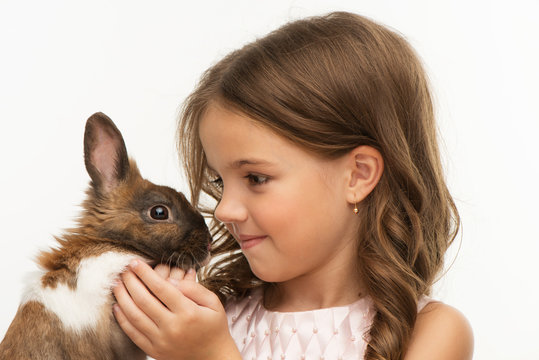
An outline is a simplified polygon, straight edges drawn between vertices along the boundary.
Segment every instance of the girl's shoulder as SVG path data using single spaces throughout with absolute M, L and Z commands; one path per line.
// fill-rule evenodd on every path
M 424 305 L 418 314 L 411 340 L 406 355 L 405 360 L 410 359 L 440 359 L 463 360 L 472 359 L 474 343 L 472 329 L 466 317 L 458 310 L 446 304 L 436 301 L 430 301 Z

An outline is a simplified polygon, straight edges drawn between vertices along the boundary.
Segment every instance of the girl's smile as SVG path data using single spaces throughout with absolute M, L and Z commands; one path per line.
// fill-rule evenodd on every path
M 242 250 L 244 251 L 253 247 L 257 245 L 263 241 L 267 237 L 264 235 L 260 236 L 244 235 L 240 235 L 239 238 L 239 242 Z

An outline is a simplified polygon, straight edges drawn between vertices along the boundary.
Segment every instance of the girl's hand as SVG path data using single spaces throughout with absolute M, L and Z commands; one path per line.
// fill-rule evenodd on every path
M 114 306 L 114 314 L 121 328 L 145 353 L 156 359 L 241 359 L 239 352 L 229 332 L 227 319 L 224 309 L 216 295 L 196 282 L 194 269 L 186 273 L 178 269 L 171 270 L 164 266 L 158 266 L 155 270 L 143 262 L 135 260 L 121 276 L 122 282 L 113 289 L 118 304 Z

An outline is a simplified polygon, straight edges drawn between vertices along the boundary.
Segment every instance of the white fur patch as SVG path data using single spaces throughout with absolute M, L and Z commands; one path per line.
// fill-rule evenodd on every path
M 66 328 L 75 331 L 94 328 L 103 314 L 103 307 L 109 303 L 112 286 L 120 273 L 124 271 L 128 264 L 135 258 L 141 259 L 141 257 L 133 254 L 110 251 L 97 256 L 83 259 L 78 267 L 76 288 L 73 290 L 63 283 L 58 284 L 55 288 L 43 287 L 41 283 L 43 272 L 35 273 L 23 297 L 23 302 L 34 301 L 40 302 L 50 311 L 57 315 Z M 113 309 L 105 309 L 110 312 Z

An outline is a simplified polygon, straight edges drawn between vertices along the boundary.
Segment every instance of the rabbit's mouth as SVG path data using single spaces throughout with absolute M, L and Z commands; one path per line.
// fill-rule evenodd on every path
M 163 257 L 160 263 L 167 265 L 171 267 L 177 267 L 187 271 L 189 269 L 193 268 L 198 271 L 198 269 L 206 264 L 208 256 L 203 259 L 199 260 L 196 256 L 189 251 L 183 252 L 179 252 L 175 251 L 167 257 L 163 256 Z
M 164 264 L 168 266 L 180 268 L 187 271 L 193 267 L 196 271 L 208 263 L 211 249 L 211 235 L 206 229 L 187 231 L 179 237 L 174 239 L 167 238 L 163 239 L 156 238 L 144 239 L 144 241 L 139 241 L 128 239 L 123 241 L 123 246 L 134 250 L 147 260 L 145 261 L 152 266 L 160 264 Z
M 198 271 L 202 267 L 208 264 L 210 259 L 210 255 L 208 253 L 205 258 L 201 260 L 196 259 L 192 256 L 188 254 L 184 254 L 176 252 L 171 253 L 173 254 L 167 255 L 163 255 L 162 260 L 159 261 L 145 257 L 144 261 L 153 268 L 161 263 L 170 267 L 176 267 L 186 271 L 192 268 Z
M 209 249 L 182 249 L 182 251 L 174 250 L 176 251 L 164 251 L 159 256 L 154 249 L 151 249 L 138 247 L 132 250 L 139 253 L 146 263 L 152 267 L 162 264 L 172 267 L 180 268 L 186 271 L 193 268 L 197 271 L 202 267 L 208 264 L 210 257 Z

